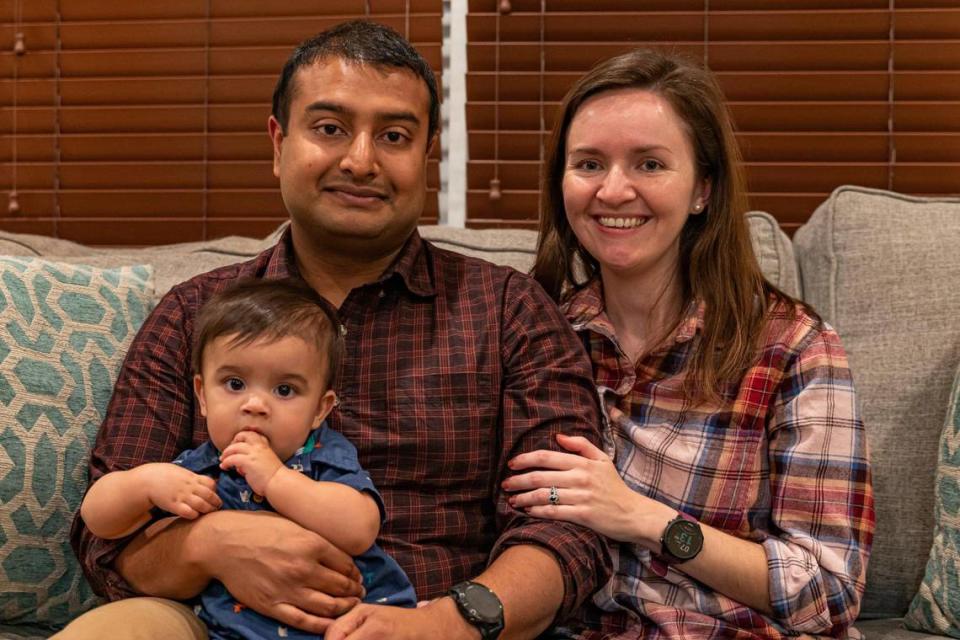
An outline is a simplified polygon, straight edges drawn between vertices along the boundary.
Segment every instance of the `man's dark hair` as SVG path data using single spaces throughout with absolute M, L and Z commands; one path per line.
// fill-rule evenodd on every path
M 425 82 L 430 97 L 428 135 L 428 145 L 439 125 L 439 97 L 436 79 L 430 66 L 410 43 L 401 35 L 385 25 L 364 20 L 354 20 L 340 24 L 301 43 L 288 59 L 283 68 L 274 91 L 272 113 L 286 136 L 295 85 L 293 78 L 298 70 L 325 58 L 336 58 L 359 64 L 366 64 L 380 67 L 408 69 Z
M 195 373 L 202 373 L 204 349 L 217 338 L 234 335 L 230 346 L 248 345 L 261 339 L 270 342 L 290 336 L 298 337 L 316 346 L 320 354 L 326 354 L 327 360 L 326 382 L 330 383 L 336 374 L 344 347 L 340 323 L 334 308 L 314 290 L 301 281 L 290 278 L 280 279 L 251 279 L 242 280 L 210 298 L 202 307 L 196 319 L 192 365 Z

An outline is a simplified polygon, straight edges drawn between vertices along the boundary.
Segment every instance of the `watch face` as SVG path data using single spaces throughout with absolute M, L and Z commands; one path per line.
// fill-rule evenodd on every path
M 696 523 L 681 519 L 677 519 L 671 523 L 663 538 L 663 543 L 669 553 L 680 560 L 687 560 L 697 556 L 703 544 L 703 537 L 699 527 Z
M 464 599 L 467 606 L 474 611 L 477 618 L 484 622 L 491 623 L 495 623 L 500 620 L 502 613 L 502 608 L 498 599 L 486 589 L 477 585 L 469 585 L 464 591 Z

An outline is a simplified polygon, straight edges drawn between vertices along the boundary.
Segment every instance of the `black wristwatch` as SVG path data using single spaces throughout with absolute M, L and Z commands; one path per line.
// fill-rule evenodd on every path
M 702 550 L 704 539 L 699 523 L 691 516 L 682 512 L 678 512 L 678 516 L 668 523 L 661 537 L 661 553 L 651 561 L 651 568 L 661 577 L 666 574 L 666 569 L 668 565 L 684 563 L 695 558 Z
M 504 629 L 504 616 L 502 603 L 496 595 L 487 587 L 478 583 L 467 581 L 457 584 L 449 589 L 448 593 L 455 601 L 461 614 L 468 622 L 479 630 L 482 640 L 492 640 L 498 638 Z

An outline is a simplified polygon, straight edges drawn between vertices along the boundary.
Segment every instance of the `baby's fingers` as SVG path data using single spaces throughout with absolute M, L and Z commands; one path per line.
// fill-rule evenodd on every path
M 220 468 L 223 470 L 235 469 L 239 474 L 244 475 L 244 470 L 241 465 L 243 461 L 241 454 L 234 454 L 230 455 L 221 455 Z
M 237 442 L 235 441 L 226 447 L 222 452 L 220 456 L 221 460 L 236 454 L 246 452 L 250 450 L 250 445 L 245 442 Z
M 197 518 L 201 513 L 192 507 L 186 502 L 179 502 L 171 506 L 172 508 L 168 510 L 175 515 L 185 519 L 192 520 Z
M 200 486 L 215 494 L 216 488 L 216 481 L 214 478 L 200 475 L 198 478 L 198 482 Z
M 202 514 L 208 513 L 217 509 L 214 504 L 199 495 L 193 494 L 187 496 L 180 502 L 178 506 L 183 507 L 182 512 L 177 514 L 192 520 Z
M 218 509 L 222 506 L 222 502 L 216 492 L 206 487 L 198 487 L 194 493 L 194 496 L 200 499 L 203 505 L 209 505 L 209 510 L 203 512 L 207 512 Z

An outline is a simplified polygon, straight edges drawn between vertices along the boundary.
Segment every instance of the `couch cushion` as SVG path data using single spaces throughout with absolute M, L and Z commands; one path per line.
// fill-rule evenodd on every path
M 791 240 L 783 231 L 776 219 L 768 213 L 759 211 L 750 211 L 746 215 L 750 230 L 753 248 L 764 276 L 773 284 L 786 293 L 797 298 L 801 297 L 799 276 Z
M 960 637 L 960 548 L 960 370 L 958 370 L 951 395 L 947 416 L 940 439 L 939 458 L 936 475 L 934 512 L 935 518 L 934 537 L 924 579 L 905 619 L 906 626 L 911 629 Z
M 901 618 L 893 618 L 891 619 L 878 619 L 866 621 L 857 621 L 855 628 L 860 631 L 867 640 L 943 640 L 943 636 L 921 632 L 916 632 L 905 629 Z
M 532 230 L 516 229 L 463 229 L 444 226 L 421 226 L 419 230 L 422 236 L 439 247 L 467 255 L 482 258 L 494 263 L 509 266 L 528 274 L 533 265 L 536 252 L 537 232 Z M 791 295 L 800 297 L 799 278 L 791 242 L 771 215 L 764 212 L 754 211 L 746 214 L 751 233 L 752 243 L 763 273 L 772 283 Z
M 88 452 L 107 405 L 120 364 L 130 342 L 149 310 L 154 288 L 151 267 L 139 266 L 106 270 L 29 258 L 0 256 L 0 487 L 0 623 L 62 624 L 97 602 L 81 573 L 68 542 L 69 524 L 86 488 Z
M 420 226 L 419 231 L 421 236 L 441 248 L 474 257 L 482 258 L 493 263 L 512 267 L 527 274 L 533 266 L 536 251 L 537 231 L 521 229 L 488 229 L 484 230 L 455 228 L 446 226 Z
M 800 268 L 804 297 L 838 330 L 849 357 L 866 427 L 872 459 L 877 510 L 877 526 L 862 613 L 872 617 L 898 617 L 904 614 L 922 578 L 932 538 L 934 468 L 951 382 L 960 357 L 960 299 L 955 288 L 960 280 L 960 198 L 921 198 L 857 187 L 840 187 L 795 235 L 794 246 Z
M 247 260 L 274 244 L 279 234 L 285 228 L 286 222 L 264 240 L 234 236 L 209 241 L 193 242 L 142 248 L 115 248 L 91 247 L 64 240 L 29 234 L 18 234 L 0 231 L 0 255 L 35 256 L 68 263 L 108 268 L 132 264 L 149 264 L 153 267 L 155 286 L 155 303 L 173 286 L 198 274 L 226 265 Z
M 41 626 L 29 625 L 16 625 L 14 626 L 0 625 L 0 640 L 47 640 L 55 631 Z

